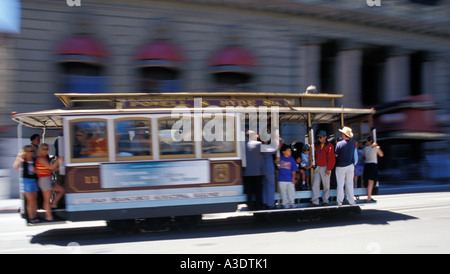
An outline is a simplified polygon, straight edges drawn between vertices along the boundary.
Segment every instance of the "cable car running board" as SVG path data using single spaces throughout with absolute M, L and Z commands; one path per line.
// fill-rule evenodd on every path
M 250 213 L 254 214 L 269 213 L 293 212 L 298 211 L 315 211 L 324 210 L 328 211 L 329 210 L 350 209 L 356 209 L 366 204 L 365 202 L 360 202 L 358 201 L 355 205 L 343 204 L 345 205 L 330 204 L 327 206 L 315 206 L 309 207 L 303 204 L 297 204 L 296 207 L 292 208 L 279 208 L 260 210 L 246 210 L 246 208 L 243 208 L 236 212 L 249 214 Z

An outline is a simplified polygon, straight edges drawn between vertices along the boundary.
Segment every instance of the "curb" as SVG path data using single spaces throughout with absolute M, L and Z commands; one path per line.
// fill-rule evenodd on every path
M 7 214 L 16 213 L 20 213 L 21 205 L 21 200 L 19 199 L 3 199 L 5 200 L 0 200 L 0 214 Z
M 20 211 L 20 209 L 18 208 L 3 208 L 5 209 L 0 209 L 0 214 L 6 214 L 15 213 L 19 213 Z

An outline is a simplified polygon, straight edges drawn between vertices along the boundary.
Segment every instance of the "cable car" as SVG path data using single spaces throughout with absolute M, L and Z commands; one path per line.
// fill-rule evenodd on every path
M 303 133 L 297 137 L 306 143 L 314 144 L 315 130 L 324 126 L 332 137 L 343 124 L 351 127 L 359 140 L 371 134 L 373 109 L 335 107 L 336 101 L 344 96 L 337 94 L 250 93 L 219 93 L 165 93 L 55 94 L 66 107 L 62 109 L 13 114 L 12 119 L 18 123 L 18 133 L 22 133 L 22 126 L 46 130 L 59 130 L 60 134 L 57 138 L 58 156 L 64 158 L 57 173 L 58 181 L 65 189 L 65 194 L 57 209 L 53 209 L 53 215 L 60 221 L 81 221 L 106 220 L 108 225 L 115 228 L 130 224 L 134 225 L 165 224 L 173 222 L 198 222 L 203 214 L 242 211 L 247 200 L 243 185 L 243 170 L 250 159 L 245 158 L 246 131 L 253 128 L 273 148 L 278 149 L 279 137 L 293 128 L 303 129 Z M 278 208 L 247 213 L 263 214 L 324 209 L 306 207 L 305 202 L 311 198 L 311 190 L 300 190 L 295 192 L 297 204 L 292 209 L 280 209 L 280 193 L 274 193 Z M 355 195 L 366 195 L 366 188 L 355 188 Z M 336 205 L 329 204 L 327 210 L 337 209 Z M 27 215 L 24 209 L 21 216 L 26 219 Z M 332 189 L 331 197 L 337 193 Z

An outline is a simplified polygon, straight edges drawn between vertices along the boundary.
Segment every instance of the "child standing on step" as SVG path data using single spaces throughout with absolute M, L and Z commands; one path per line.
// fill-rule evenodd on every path
M 291 155 L 292 151 L 290 147 L 284 144 L 281 148 L 280 166 L 279 173 L 279 187 L 282 200 L 284 208 L 294 208 L 295 192 L 295 185 L 296 181 L 295 178 L 295 174 L 298 169 L 297 163 Z

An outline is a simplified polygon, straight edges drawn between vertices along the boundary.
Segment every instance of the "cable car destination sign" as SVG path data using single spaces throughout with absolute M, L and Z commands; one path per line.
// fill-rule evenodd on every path
M 191 108 L 198 107 L 207 107 L 211 106 L 220 107 L 235 107 L 240 106 L 244 107 L 253 106 L 258 107 L 263 106 L 270 107 L 274 106 L 283 107 L 291 105 L 284 99 L 207 99 L 197 98 L 195 99 L 188 99 L 184 100 L 176 99 L 169 99 L 161 100 L 157 99 L 139 100 L 128 100 L 124 101 L 122 105 L 124 109 L 145 108 L 165 108 L 172 107 L 183 106 Z M 202 102 L 199 106 L 198 102 Z

